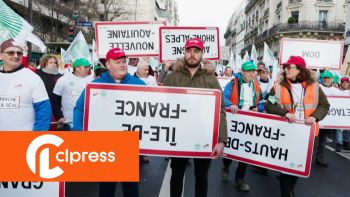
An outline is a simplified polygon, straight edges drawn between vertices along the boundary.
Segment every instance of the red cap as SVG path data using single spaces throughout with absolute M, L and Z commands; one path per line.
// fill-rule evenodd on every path
M 191 47 L 195 47 L 200 49 L 202 50 L 204 49 L 204 45 L 202 40 L 198 38 L 194 38 L 187 40 L 185 46 L 186 49 Z
M 298 66 L 306 68 L 306 63 L 304 59 L 305 58 L 303 58 L 300 56 L 290 56 L 287 62 L 286 62 L 281 65 L 289 65 L 294 64 Z
M 348 82 L 349 82 L 349 78 L 347 77 L 342 77 L 341 80 L 341 82 L 345 82 L 343 81 Z
M 5 49 L 9 48 L 10 47 L 16 47 L 22 50 L 22 49 L 18 44 L 17 45 L 13 39 L 9 39 L 1 43 L 0 48 L 1 53 L 5 51 Z
M 111 49 L 107 52 L 106 57 L 106 61 L 110 59 L 118 59 L 124 57 L 126 57 L 125 53 L 122 49 L 118 48 L 115 48 Z

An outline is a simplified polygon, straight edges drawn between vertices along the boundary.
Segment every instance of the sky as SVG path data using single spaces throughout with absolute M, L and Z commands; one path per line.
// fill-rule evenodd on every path
M 229 20 L 235 9 L 238 6 L 239 0 L 175 0 L 178 6 L 179 20 L 179 26 L 190 26 L 213 27 L 219 27 L 220 39 L 220 45 L 224 46 L 225 40 L 223 36 L 226 30 Z

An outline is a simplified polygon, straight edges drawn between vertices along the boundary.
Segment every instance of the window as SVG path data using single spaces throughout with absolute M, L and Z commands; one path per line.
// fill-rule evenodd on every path
M 326 10 L 323 10 L 319 11 L 319 21 L 322 22 L 326 22 L 327 21 L 328 11 Z
M 299 15 L 299 11 L 294 11 L 292 12 L 291 13 L 291 17 L 294 17 L 296 19 L 296 23 L 298 23 Z

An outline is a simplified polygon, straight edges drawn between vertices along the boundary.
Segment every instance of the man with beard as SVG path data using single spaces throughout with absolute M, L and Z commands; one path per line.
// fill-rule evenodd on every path
M 3 65 L 0 68 L 0 126 L 0 130 L 45 131 L 49 129 L 51 113 L 51 107 L 47 93 L 43 82 L 38 75 L 21 65 L 21 60 L 23 53 L 23 51 L 19 45 L 15 43 L 13 39 L 9 39 L 0 44 L 0 57 L 3 61 Z
M 214 74 L 201 67 L 201 62 L 203 54 L 204 45 L 201 39 L 198 38 L 188 39 L 185 45 L 185 53 L 184 57 L 185 65 L 177 70 L 168 75 L 163 84 L 165 86 L 183 87 L 215 89 L 221 90 L 220 85 Z M 183 185 L 183 180 L 187 163 L 190 158 L 171 158 L 171 166 L 172 172 L 170 184 L 170 197 L 179 197 L 182 195 Z M 194 159 L 195 183 L 195 196 L 199 196 L 203 197 L 207 196 L 208 184 L 208 172 L 210 167 L 211 159 Z M 221 104 L 220 120 L 219 141 L 214 148 L 212 154 L 212 159 L 216 159 L 222 154 L 227 138 L 227 130 L 225 108 L 223 98 Z M 198 106 L 202 108 L 206 106 Z

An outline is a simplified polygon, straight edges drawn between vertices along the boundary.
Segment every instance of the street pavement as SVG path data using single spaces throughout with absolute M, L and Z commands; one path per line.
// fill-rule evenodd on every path
M 299 178 L 295 190 L 296 197 L 350 197 L 350 152 L 335 153 L 332 144 L 327 144 L 325 151 L 325 158 L 329 163 L 328 167 L 319 166 L 313 162 L 312 166 L 310 178 Z M 277 177 L 278 173 L 274 171 L 269 171 L 267 175 L 258 174 L 252 171 L 252 166 L 248 167 L 245 181 L 250 185 L 251 191 L 246 193 L 239 192 L 233 185 L 236 162 L 231 165 L 230 169 L 229 180 L 224 180 L 221 175 L 222 163 L 222 159 L 217 159 L 212 162 L 209 174 L 209 182 L 208 197 L 228 197 L 232 196 L 253 197 L 280 197 L 279 184 Z M 170 189 L 169 185 L 171 172 L 169 165 L 170 162 L 161 157 L 150 157 L 150 163 L 140 165 L 140 197 L 168 197 Z M 98 197 L 98 183 L 66 183 L 66 197 Z M 188 164 L 184 184 L 184 188 L 183 197 L 194 197 L 194 178 L 193 163 L 191 160 Z M 122 196 L 121 184 L 117 184 L 116 196 Z

